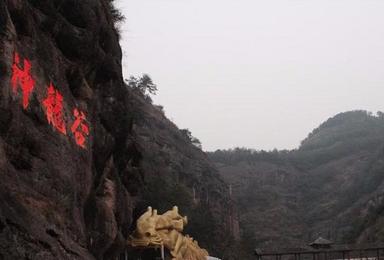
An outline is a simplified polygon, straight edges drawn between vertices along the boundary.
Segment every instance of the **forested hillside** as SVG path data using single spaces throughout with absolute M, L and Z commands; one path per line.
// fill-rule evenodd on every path
M 208 155 L 215 162 L 225 180 L 231 184 L 239 205 L 240 223 L 244 247 L 251 249 L 255 247 L 274 246 L 290 246 L 306 244 L 320 235 L 327 237 L 336 242 L 353 242 L 384 241 L 384 220 L 382 216 L 384 208 L 384 118 L 382 113 L 374 115 L 365 111 L 354 111 L 339 114 L 323 123 L 305 138 L 298 149 L 290 151 L 274 151 L 270 152 L 239 148 L 231 150 L 219 150 Z

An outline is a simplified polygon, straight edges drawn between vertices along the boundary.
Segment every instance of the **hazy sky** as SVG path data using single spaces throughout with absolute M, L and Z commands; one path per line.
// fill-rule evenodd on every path
M 357 109 L 376 111 L 384 109 L 384 0 L 141 0 L 116 0 L 127 19 L 121 27 L 125 77 L 149 73 L 159 88 L 158 95 L 154 97 L 154 103 L 164 105 L 167 116 L 181 128 L 189 128 L 194 136 L 201 140 L 205 151 L 239 146 L 260 149 L 287 149 L 296 148 L 312 129 L 328 118 L 340 112 Z

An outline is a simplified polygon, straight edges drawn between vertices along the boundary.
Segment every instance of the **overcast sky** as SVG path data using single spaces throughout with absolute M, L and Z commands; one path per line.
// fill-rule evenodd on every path
M 239 146 L 260 149 L 295 149 L 312 129 L 328 118 L 340 112 L 357 109 L 363 109 L 375 112 L 384 108 L 384 0 L 141 0 L 115 0 L 127 19 L 121 27 L 125 77 L 149 73 L 159 88 L 158 95 L 154 97 L 154 103 L 164 105 L 167 116 L 181 128 L 189 128 L 194 136 L 201 140 L 205 151 Z

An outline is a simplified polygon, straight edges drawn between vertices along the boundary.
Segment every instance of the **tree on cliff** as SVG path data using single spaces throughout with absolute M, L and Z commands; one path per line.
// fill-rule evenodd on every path
M 153 83 L 153 82 L 151 78 L 148 74 L 144 74 L 139 78 L 135 78 L 137 77 L 131 76 L 127 81 L 127 85 L 130 87 L 134 89 L 138 89 L 143 95 L 147 95 L 149 94 L 156 95 L 157 91 L 157 85 Z
M 109 0 L 108 2 L 110 11 L 111 13 L 112 18 L 115 24 L 115 25 L 124 22 L 125 18 L 125 17 L 120 10 L 116 8 L 113 2 L 115 1 L 113 0 Z
M 201 149 L 202 147 L 200 140 L 192 135 L 191 131 L 188 129 L 181 129 L 180 131 L 186 139 L 192 143 L 192 144 Z

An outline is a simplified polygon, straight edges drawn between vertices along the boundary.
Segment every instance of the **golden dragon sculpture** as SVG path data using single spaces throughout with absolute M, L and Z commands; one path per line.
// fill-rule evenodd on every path
M 150 247 L 163 246 L 168 249 L 172 257 L 172 260 L 207 260 L 208 252 L 204 249 L 200 248 L 197 242 L 187 235 L 185 237 L 182 233 L 184 227 L 188 222 L 187 217 L 182 217 L 179 213 L 176 205 L 172 210 L 168 211 L 161 215 L 157 214 L 157 210 L 153 210 L 150 206 L 147 210 L 137 221 L 136 229 L 130 237 L 129 244 L 133 247 Z

